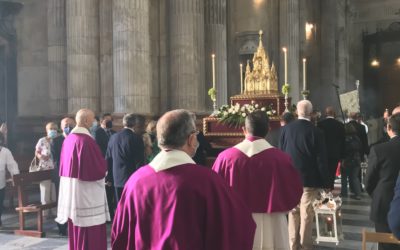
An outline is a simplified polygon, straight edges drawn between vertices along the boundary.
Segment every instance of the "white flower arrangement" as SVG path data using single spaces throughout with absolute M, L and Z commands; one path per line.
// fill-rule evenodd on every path
M 272 104 L 265 106 L 261 107 L 258 103 L 257 105 L 253 100 L 250 104 L 245 104 L 241 106 L 238 102 L 234 105 L 224 105 L 220 107 L 215 116 L 215 117 L 219 118 L 219 122 L 223 123 L 231 127 L 235 127 L 237 128 L 243 125 L 248 114 L 252 113 L 256 111 L 260 111 L 264 112 L 269 116 L 274 116 L 278 113 L 272 108 Z

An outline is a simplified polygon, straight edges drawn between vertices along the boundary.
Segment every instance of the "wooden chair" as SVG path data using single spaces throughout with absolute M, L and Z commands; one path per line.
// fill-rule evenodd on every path
M 24 187 L 25 187 L 33 183 L 52 179 L 52 170 L 47 170 L 43 171 L 28 173 L 24 173 L 13 176 L 13 185 L 17 188 L 18 198 L 18 206 L 16 210 L 19 214 L 19 230 L 15 230 L 14 233 L 20 235 L 36 237 L 44 237 L 45 233 L 43 230 L 43 215 L 42 211 L 44 210 L 53 208 L 57 206 L 57 202 L 53 202 L 48 204 L 43 205 L 39 203 L 31 204 L 26 204 L 28 200 L 25 191 Z M 29 230 L 25 229 L 25 213 L 37 213 L 37 230 Z
M 400 242 L 393 234 L 389 233 L 383 233 L 369 232 L 364 229 L 363 228 L 362 235 L 362 250 L 367 250 L 366 246 L 366 242 L 383 243 L 399 244 L 400 246 Z

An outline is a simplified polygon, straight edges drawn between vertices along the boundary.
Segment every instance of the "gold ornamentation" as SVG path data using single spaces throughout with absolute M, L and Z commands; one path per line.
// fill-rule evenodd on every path
M 252 62 L 253 62 L 253 70 L 251 70 L 250 64 L 248 60 L 246 67 L 245 82 L 245 94 L 261 94 L 278 91 L 278 83 L 277 74 L 274 63 L 272 63 L 272 67 L 270 67 L 268 55 L 266 53 L 262 43 L 262 35 L 263 33 L 260 29 L 259 36 L 259 46 L 256 53 L 254 54 Z

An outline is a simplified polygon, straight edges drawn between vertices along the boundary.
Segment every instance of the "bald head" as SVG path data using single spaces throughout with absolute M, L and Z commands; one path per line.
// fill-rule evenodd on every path
M 78 127 L 84 127 L 88 129 L 91 127 L 95 118 L 94 112 L 89 109 L 82 109 L 77 112 L 76 117 L 75 119 Z
M 392 112 L 392 115 L 399 113 L 400 113 L 400 106 L 398 106 L 394 108 Z
M 157 123 L 156 130 L 157 128 L 157 134 L 158 142 L 160 147 L 166 149 L 178 149 L 184 146 L 189 136 L 196 131 L 195 122 L 195 115 L 187 110 L 180 109 L 176 110 L 170 111 L 164 114 Z
M 325 113 L 326 116 L 335 117 L 336 115 L 335 109 L 331 106 L 328 106 L 327 108 L 326 106 Z
M 311 102 L 307 100 L 302 100 L 297 103 L 297 111 L 299 118 L 310 118 L 312 113 L 313 107 Z
M 66 117 L 62 119 L 60 125 L 61 125 L 61 129 L 64 130 L 65 128 L 66 127 L 71 126 L 69 127 L 74 127 L 75 125 L 75 120 L 70 117 Z

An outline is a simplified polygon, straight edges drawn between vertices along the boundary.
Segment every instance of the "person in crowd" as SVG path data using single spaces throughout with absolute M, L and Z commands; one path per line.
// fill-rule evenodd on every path
M 336 175 L 336 171 L 340 160 L 344 158 L 344 153 L 345 133 L 344 124 L 336 120 L 336 113 L 333 107 L 328 106 L 325 111 L 326 118 L 318 123 L 318 128 L 320 128 L 324 133 L 325 140 L 326 144 L 328 164 L 329 178 L 329 182 L 327 188 L 334 189 L 334 183 Z
M 360 151 L 361 161 L 364 162 L 365 156 L 366 155 L 368 155 L 369 151 L 368 140 L 366 131 L 364 126 L 358 122 L 358 113 L 352 112 L 349 117 L 349 122 L 347 122 L 351 124 L 356 128 L 357 132 L 357 136 L 360 138 L 362 145 L 362 147 Z
M 60 125 L 62 131 L 62 135 L 55 138 L 54 138 L 50 144 L 52 158 L 54 163 L 53 180 L 56 190 L 56 194 L 60 193 L 59 192 L 59 187 L 60 177 L 59 175 L 60 157 L 63 143 L 65 138 L 68 136 L 75 126 L 75 122 L 74 118 L 66 117 L 61 120 Z M 59 235 L 62 236 L 66 236 L 67 234 L 67 223 L 61 224 L 57 223 L 57 224 L 59 231 Z
M 364 118 L 362 114 L 359 112 L 357 114 L 357 122 L 363 126 L 364 126 L 364 128 L 366 132 L 367 135 L 369 130 L 369 129 L 367 124 L 364 122 Z
M 2 222 L 1 218 L 3 210 L 3 203 L 5 194 L 6 178 L 6 169 L 7 169 L 11 176 L 18 174 L 19 174 L 19 170 L 18 165 L 14 159 L 12 154 L 10 150 L 9 149 L 5 147 L 5 138 L 4 134 L 0 132 L 0 226 L 2 226 Z
M 115 189 L 115 200 L 117 204 L 119 200 L 126 182 L 129 178 L 138 168 L 144 164 L 144 159 L 145 155 L 144 148 L 143 134 L 145 130 L 145 117 L 137 114 L 128 114 L 123 117 L 123 124 L 124 128 L 111 137 L 108 146 L 106 154 L 106 159 L 108 163 L 109 175 L 106 179 L 112 179 Z
M 193 158 L 193 159 L 198 165 L 207 166 L 207 155 L 211 154 L 212 149 L 211 145 L 207 140 L 204 135 L 202 131 L 199 131 L 198 135 L 197 133 L 197 139 L 199 143 L 199 146 Z
M 107 169 L 107 164 L 98 146 L 89 131 L 96 125 L 93 111 L 86 109 L 82 109 L 77 112 L 76 117 L 77 126 L 71 131 L 70 135 L 65 138 L 62 148 L 60 160 L 60 187 L 58 203 L 58 211 L 56 221 L 61 224 L 68 222 L 68 241 L 70 250 L 85 250 L 90 249 L 103 250 L 107 250 L 107 242 L 106 221 L 110 220 L 104 186 Z
M 286 215 L 292 209 L 299 203 L 303 192 L 302 182 L 299 173 L 293 166 L 290 156 L 275 148 L 268 143 L 265 139 L 269 129 L 269 120 L 265 112 L 259 111 L 255 111 L 246 117 L 243 131 L 245 135 L 245 140 L 231 148 L 228 149 L 219 154 L 213 166 L 213 170 L 223 177 L 228 184 L 243 200 L 250 208 L 257 226 L 253 248 L 253 250 L 274 249 L 289 249 L 288 236 L 288 227 Z
M 90 133 L 93 138 L 96 138 L 96 130 L 97 132 L 100 127 L 101 129 L 100 124 L 100 120 L 98 116 L 95 116 L 95 120 L 92 127 L 90 129 Z
M 100 149 L 104 157 L 105 157 L 109 141 L 111 137 L 116 132 L 112 129 L 113 125 L 113 121 L 112 117 L 110 113 L 104 113 L 101 117 L 100 122 L 100 126 L 97 126 L 94 131 L 94 138 Z M 114 216 L 115 204 L 115 196 L 114 198 L 115 189 L 113 184 L 113 180 L 110 177 L 110 175 L 107 175 L 106 179 L 106 183 L 105 187 L 111 220 Z
M 296 119 L 295 115 L 291 112 L 284 112 L 280 117 L 280 127 L 275 129 L 270 129 L 270 130 L 267 134 L 266 139 L 272 146 L 277 147 L 279 146 L 279 140 L 281 135 L 282 127 L 283 127 Z
M 40 138 L 36 145 L 35 150 L 36 157 L 39 159 L 40 170 L 50 170 L 54 169 L 55 164 L 54 163 L 53 158 L 51 154 L 51 144 L 54 139 L 58 136 L 58 126 L 53 122 L 51 122 L 46 124 L 46 130 L 47 136 Z M 51 180 L 45 180 L 40 182 L 40 186 L 41 202 L 43 204 L 47 204 L 52 202 L 56 202 L 56 191 L 54 182 Z M 53 209 L 49 209 L 42 212 L 44 216 L 50 217 L 54 214 Z
M 289 242 L 291 250 L 304 249 L 312 249 L 312 231 L 314 212 L 312 205 L 318 194 L 319 189 L 327 187 L 329 181 L 325 141 L 323 132 L 319 129 L 310 121 L 312 110 L 312 103 L 307 100 L 302 100 L 297 103 L 298 120 L 294 121 L 283 127 L 280 142 L 280 146 L 282 150 L 290 155 L 293 161 L 294 166 L 300 173 L 303 183 L 303 193 L 299 205 L 289 213 Z
M 356 128 L 350 123 L 345 124 L 345 133 L 344 158 L 341 165 L 341 196 L 344 197 L 348 195 L 348 181 L 350 184 L 350 188 L 354 194 L 353 198 L 357 200 L 361 200 L 361 189 L 360 180 L 358 174 L 360 170 L 361 159 L 359 153 L 362 146 L 361 140 L 359 139 Z
M 400 211 L 400 174 L 399 172 L 399 177 L 397 178 L 397 182 L 394 191 L 394 197 L 391 203 L 390 208 L 388 215 L 388 221 L 389 227 L 392 232 L 395 236 L 396 238 L 400 240 L 400 215 L 399 217 Z
M 197 133 L 194 114 L 185 110 L 173 110 L 163 115 L 157 123 L 157 136 L 159 145 L 162 151 L 156 156 L 150 164 L 142 167 L 134 173 L 127 182 L 115 215 L 115 219 L 112 227 L 111 240 L 112 249 L 169 249 L 173 250 L 188 249 L 248 250 L 252 249 L 255 229 L 255 224 L 248 209 L 244 203 L 224 182 L 222 178 L 208 168 L 200 167 L 192 160 L 198 146 Z
M 106 113 L 104 114 L 103 114 L 100 120 L 100 126 L 97 126 L 94 131 L 94 137 L 96 142 L 99 146 L 104 156 L 105 156 L 108 144 L 110 138 L 115 132 L 116 131 L 112 130 L 113 122 L 112 117 L 110 113 Z
M 146 162 L 151 162 L 154 158 L 160 151 L 157 140 L 156 136 L 156 128 L 157 120 L 152 119 L 154 120 L 149 121 L 149 122 L 146 127 L 146 132 L 143 136 L 145 148 Z
M 365 182 L 366 190 L 372 198 L 371 205 L 370 218 L 375 224 L 376 232 L 391 232 L 388 223 L 387 218 L 391 201 L 393 200 L 396 181 L 400 170 L 400 137 L 398 136 L 400 132 L 400 113 L 396 113 L 389 118 L 387 126 L 387 132 L 391 139 L 388 142 L 379 144 L 372 147 L 368 160 L 368 165 Z M 397 247 L 386 244 L 379 244 L 379 250 L 398 249 L 398 245 Z
M 4 141 L 4 145 L 7 145 L 7 136 L 8 132 L 7 125 L 6 121 L 5 121 L 0 118 L 0 133 L 2 133 L 4 138 L 5 138 Z

